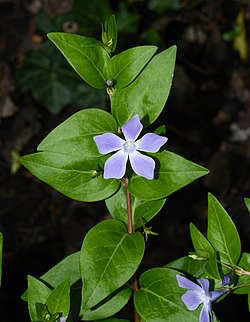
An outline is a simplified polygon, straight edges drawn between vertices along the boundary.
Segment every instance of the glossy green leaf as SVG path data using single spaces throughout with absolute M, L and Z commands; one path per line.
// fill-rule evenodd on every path
M 148 201 L 142 200 L 139 198 L 131 195 L 131 206 L 134 226 L 137 228 L 147 224 L 162 208 L 167 198 L 156 200 Z M 127 214 L 126 195 L 125 190 L 122 184 L 117 193 L 105 200 L 106 205 L 112 217 L 118 220 L 120 220 L 127 224 Z
M 208 173 L 209 171 L 203 167 L 196 164 L 178 155 L 168 151 L 164 151 L 160 153 L 150 154 L 150 156 L 153 156 L 156 161 L 155 179 L 149 180 L 134 174 L 131 179 L 129 185 L 129 190 L 131 194 L 139 198 L 146 200 L 151 200 L 160 199 L 165 197 L 187 185 L 193 181 Z
M 142 319 L 148 322 L 161 322 L 166 321 L 170 322 L 183 321 L 190 321 L 194 322 L 199 320 L 199 316 L 200 308 L 194 311 L 188 311 L 181 299 L 181 296 L 185 293 L 184 289 L 180 288 L 177 282 L 176 275 L 180 273 L 172 269 L 164 268 L 154 268 L 145 272 L 139 279 L 140 289 L 139 291 L 135 293 L 135 305 L 138 312 Z
M 127 287 L 123 288 L 117 292 L 105 301 L 100 305 L 98 305 L 95 307 L 86 311 L 82 310 L 80 314 L 81 319 L 88 321 L 103 319 L 112 316 L 121 310 L 127 303 L 132 293 L 132 289 Z
M 80 261 L 81 273 L 83 281 L 83 285 L 82 306 L 84 310 L 92 308 L 127 282 L 133 275 L 141 262 L 144 252 L 144 240 L 141 234 L 138 232 L 131 234 L 126 233 L 126 226 L 120 221 L 112 219 L 101 222 L 89 231 L 84 240 L 81 251 Z
M 115 89 L 119 89 L 124 87 L 131 83 L 136 77 L 152 57 L 157 50 L 157 46 L 138 46 L 140 47 L 135 47 L 124 51 L 112 57 L 109 63 L 108 72 L 109 70 L 109 78 L 113 80 L 115 84 L 114 87 Z
M 200 278 L 206 271 L 206 261 L 200 260 L 196 260 L 188 256 L 184 256 L 165 265 L 164 266 L 164 267 L 169 268 L 173 268 L 173 269 L 181 271 L 183 273 L 187 273 L 196 277 L 196 278 Z
M 102 24 L 102 40 L 108 53 L 112 53 L 115 51 L 117 43 L 118 34 L 117 29 L 116 20 L 114 15 L 111 15 L 108 20 L 108 21 L 105 22 L 104 27 Z
M 176 47 L 174 46 L 162 52 L 154 57 L 135 80 L 135 81 L 125 88 L 121 89 L 116 89 L 114 92 L 111 104 L 112 113 L 117 121 L 119 126 L 122 126 L 136 114 L 139 114 L 140 118 L 145 127 L 152 123 L 160 114 L 165 104 L 169 94 L 171 86 L 175 63 L 176 51 Z
M 70 307 L 70 281 L 69 279 L 65 279 L 62 283 L 57 286 L 51 293 L 47 299 L 45 304 L 46 304 L 51 314 L 57 313 L 61 313 L 63 317 L 64 316 L 68 316 L 69 315 Z
M 250 213 L 250 198 L 244 198 L 244 201 L 247 208 Z
M 73 199 L 86 202 L 102 200 L 110 196 L 118 190 L 120 182 L 115 179 L 105 179 L 104 180 L 98 169 L 102 168 L 107 157 L 102 158 L 86 159 L 68 154 L 49 152 L 40 152 L 34 154 L 26 155 L 20 159 L 21 163 L 34 175 L 44 182 L 48 184 L 61 193 Z
M 86 158 L 91 157 L 101 157 L 93 138 L 93 136 L 109 132 L 115 133 L 117 130 L 117 124 L 113 117 L 108 113 L 100 109 L 95 108 L 85 109 L 74 114 L 59 125 L 45 137 L 45 138 L 39 145 L 37 149 L 40 151 L 45 151 Z
M 242 274 L 237 276 L 238 280 L 237 282 L 237 286 L 241 286 L 242 284 L 242 287 L 236 288 L 234 291 L 235 294 L 250 294 L 250 254 L 248 253 L 242 253 L 241 257 L 237 265 L 239 269 L 239 270 L 243 270 Z M 245 270 L 245 274 L 244 272 Z
M 106 50 L 102 47 L 92 38 L 82 36 L 75 34 L 56 32 L 48 33 L 48 37 L 58 48 L 71 65 L 84 81 L 95 88 L 101 89 L 105 87 L 105 83 L 108 78 L 107 75 L 107 65 L 110 59 L 110 58 Z
M 2 261 L 3 245 L 3 236 L 1 232 L 0 233 L 0 286 L 1 286 L 2 270 Z
M 190 233 L 193 245 L 196 252 L 203 251 L 205 259 L 209 258 L 214 252 L 214 250 L 212 246 L 209 242 L 204 236 L 197 228 L 194 224 L 190 223 Z M 206 255 L 208 256 L 205 256 Z
M 48 297 L 51 293 L 52 291 L 50 288 L 40 281 L 31 276 L 28 276 L 28 304 L 29 314 L 32 321 L 36 321 L 37 319 L 37 314 L 36 303 L 40 303 L 45 304 L 46 301 Z
M 98 320 L 98 322 L 131 322 L 129 320 L 114 318 L 110 318 L 108 319 L 102 320 Z
M 236 228 L 233 222 L 225 210 L 218 201 L 212 194 L 209 194 L 208 199 L 208 229 L 207 236 L 209 241 L 215 249 L 219 252 L 220 260 L 232 266 L 236 265 L 239 259 L 241 252 L 241 244 L 239 236 Z

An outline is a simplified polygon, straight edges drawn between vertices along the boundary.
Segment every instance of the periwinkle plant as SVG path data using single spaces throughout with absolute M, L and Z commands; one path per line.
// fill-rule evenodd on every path
M 111 105 L 110 113 L 101 108 L 90 108 L 79 111 L 55 128 L 38 146 L 38 152 L 21 158 L 21 163 L 37 177 L 68 197 L 79 201 L 90 202 L 104 200 L 112 219 L 102 221 L 92 228 L 84 238 L 81 250 L 67 257 L 38 279 L 28 276 L 28 287 L 22 298 L 27 301 L 31 321 L 129 321 L 116 318 L 116 314 L 129 303 L 133 303 L 134 320 L 138 322 L 177 321 L 218 321 L 212 310 L 211 302 L 216 300 L 220 294 L 224 296 L 231 292 L 250 295 L 250 254 L 241 252 L 241 245 L 238 233 L 231 219 L 215 197 L 209 194 L 208 201 L 208 229 L 207 238 L 191 223 L 190 232 L 195 252 L 161 267 L 149 269 L 139 277 L 137 271 L 145 253 L 145 242 L 150 233 L 154 234 L 148 224 L 160 211 L 169 195 L 208 173 L 208 170 L 174 153 L 163 149 L 168 138 L 156 128 L 155 133 L 146 133 L 140 137 L 142 129 L 154 123 L 164 108 L 171 86 L 175 63 L 176 47 L 171 47 L 158 54 L 156 46 L 141 46 L 128 49 L 118 54 L 114 54 L 117 42 L 116 18 L 112 15 L 102 27 L 102 42 L 92 38 L 66 33 L 51 33 L 47 36 L 53 42 L 84 81 L 95 88 L 106 91 Z M 190 281 L 184 275 L 197 280 L 199 284 Z M 244 199 L 249 210 L 249 199 Z M 230 281 L 223 278 L 230 275 Z M 133 293 L 133 300 L 129 301 Z

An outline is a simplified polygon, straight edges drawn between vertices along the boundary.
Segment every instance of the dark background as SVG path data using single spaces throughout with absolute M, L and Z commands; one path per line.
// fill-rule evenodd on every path
M 250 216 L 244 204 L 243 197 L 250 197 L 250 90 L 249 55 L 243 57 L 239 52 L 246 46 L 249 50 L 250 12 L 249 1 L 166 1 L 157 6 L 155 1 L 111 1 L 107 10 L 99 7 L 93 20 L 80 11 L 81 18 L 71 14 L 74 1 L 47 1 L 5 0 L 0 2 L 0 227 L 4 237 L 3 272 L 0 305 L 0 314 L 2 322 L 29 321 L 26 303 L 19 299 L 26 287 L 27 274 L 38 277 L 67 255 L 80 249 L 82 240 L 87 231 L 98 222 L 109 216 L 103 202 L 90 204 L 69 200 L 35 178 L 22 167 L 18 168 L 17 156 L 35 152 L 38 143 L 58 124 L 84 106 L 102 106 L 108 108 L 108 98 L 98 93 L 99 104 L 88 98 L 92 95 L 87 86 L 86 94 L 60 107 L 55 96 L 54 101 L 59 108 L 55 111 L 52 106 L 44 106 L 43 99 L 36 97 L 36 90 L 27 90 L 20 80 L 20 70 L 22 76 L 30 72 L 25 64 L 25 55 L 31 50 L 35 51 L 44 48 L 46 28 L 41 17 L 41 12 L 51 21 L 57 21 L 54 31 L 71 29 L 87 36 L 100 36 L 99 10 L 110 11 L 116 14 L 119 29 L 118 52 L 139 44 L 157 44 L 161 50 L 175 44 L 178 49 L 175 73 L 171 93 L 165 109 L 154 126 L 165 124 L 167 128 L 168 149 L 210 169 L 210 174 L 169 197 L 162 211 L 152 222 L 153 230 L 160 235 L 150 237 L 141 270 L 163 265 L 192 251 L 189 233 L 189 223 L 193 222 L 202 232 L 206 234 L 207 204 L 207 192 L 213 193 L 228 211 L 236 225 L 241 237 L 243 251 L 250 251 Z M 214 308 L 222 321 L 249 321 L 246 296 L 230 296 Z M 246 37 L 237 29 L 236 18 L 240 11 L 243 15 Z M 233 49 L 237 32 L 243 37 L 241 47 Z M 38 87 L 47 85 L 44 80 Z M 71 23 L 65 26 L 67 19 Z

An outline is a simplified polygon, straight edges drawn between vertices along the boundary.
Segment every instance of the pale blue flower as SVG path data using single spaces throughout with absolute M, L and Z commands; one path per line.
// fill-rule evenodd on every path
M 179 286 L 183 288 L 188 289 L 184 295 L 183 294 L 181 298 L 184 303 L 189 310 L 193 310 L 197 309 L 200 304 L 203 304 L 200 315 L 199 320 L 201 322 L 208 322 L 213 321 L 212 314 L 212 307 L 211 303 L 224 294 L 228 291 L 224 289 L 221 290 L 209 291 L 209 280 L 204 278 L 196 280 L 199 284 L 193 282 L 187 278 L 181 275 L 176 275 Z
M 138 140 L 137 139 L 143 128 L 138 115 L 137 114 L 125 124 L 121 128 L 122 132 L 125 138 L 123 139 L 112 133 L 106 133 L 101 135 L 97 135 L 93 138 L 97 146 L 98 150 L 101 154 L 106 154 L 117 151 L 117 152 L 107 159 L 104 166 L 104 178 L 106 179 L 113 178 L 120 179 L 124 177 L 126 170 L 127 161 L 129 160 L 133 171 L 139 176 L 149 179 L 153 179 L 154 176 L 155 162 L 151 157 L 143 155 L 138 151 L 151 152 L 158 152 L 161 147 L 167 142 L 167 138 L 153 133 L 148 133 Z

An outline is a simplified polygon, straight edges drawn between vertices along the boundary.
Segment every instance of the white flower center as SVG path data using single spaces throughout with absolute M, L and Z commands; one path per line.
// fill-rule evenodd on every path
M 210 302 L 211 301 L 209 296 L 208 295 L 207 296 L 203 290 L 200 294 L 200 298 L 202 301 L 204 305 L 208 305 Z
M 129 154 L 133 153 L 136 149 L 134 142 L 130 141 L 126 141 L 123 145 L 123 148 L 125 153 Z

